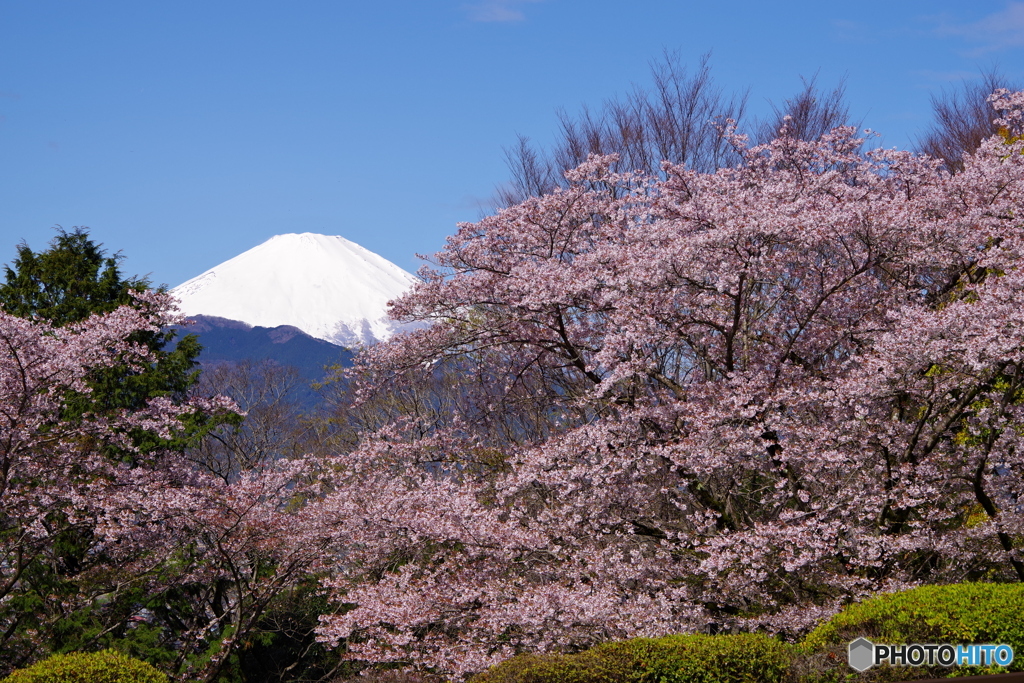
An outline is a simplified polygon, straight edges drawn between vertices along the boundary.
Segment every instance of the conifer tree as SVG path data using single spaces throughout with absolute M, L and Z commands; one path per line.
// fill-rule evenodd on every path
M 119 253 L 109 256 L 90 237 L 84 228 L 76 227 L 70 232 L 58 227 L 58 235 L 51 241 L 49 250 L 36 253 L 24 241 L 17 247 L 17 257 L 12 264 L 4 267 L 6 283 L 0 286 L 0 303 L 8 313 L 25 318 L 39 317 L 56 326 L 82 321 L 92 314 L 110 312 L 119 306 L 133 303 L 129 292 L 149 289 L 150 283 L 142 277 L 123 278 L 117 263 L 124 257 Z
M 87 228 L 75 227 L 70 232 L 58 227 L 58 233 L 45 251 L 35 252 L 24 242 L 18 246 L 16 260 L 4 268 L 5 282 L 0 285 L 0 307 L 10 314 L 29 319 L 38 318 L 58 328 L 83 321 L 92 315 L 108 313 L 123 305 L 136 305 L 131 293 L 153 289 L 147 278 L 123 275 L 119 267 L 121 252 L 110 255 L 89 236 Z M 128 341 L 144 345 L 155 360 L 143 370 L 121 366 L 96 369 L 90 378 L 91 393 L 69 399 L 68 410 L 79 415 L 87 411 L 102 413 L 122 409 L 141 409 L 151 398 L 166 397 L 179 404 L 198 377 L 197 358 L 201 350 L 196 335 L 186 335 L 174 345 L 175 330 L 164 330 L 159 332 L 137 331 Z M 193 416 L 184 440 L 180 437 L 172 442 L 157 441 L 152 434 L 141 431 L 134 437 L 144 453 L 159 447 L 183 448 L 201 435 L 208 420 L 199 414 Z

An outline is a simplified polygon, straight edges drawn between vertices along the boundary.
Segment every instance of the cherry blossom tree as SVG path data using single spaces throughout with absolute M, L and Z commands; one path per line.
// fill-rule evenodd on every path
M 460 227 L 411 293 L 394 303 L 394 316 L 431 325 L 366 351 L 349 377 L 356 385 L 353 409 L 388 417 L 367 421 L 357 447 L 333 461 L 331 493 L 316 508 L 345 542 L 345 561 L 327 584 L 344 608 L 322 618 L 321 637 L 332 644 L 346 638 L 350 656 L 468 674 L 524 649 L 572 649 L 605 639 L 686 631 L 762 628 L 796 634 L 854 597 L 924 582 L 1024 579 L 1022 447 L 1024 408 L 1024 153 L 1024 93 L 999 92 L 992 99 L 1005 135 L 988 139 L 953 176 L 936 159 L 894 150 L 863 151 L 853 128 L 839 128 L 811 142 L 791 136 L 749 148 L 734 135 L 743 164 L 709 173 L 666 163 L 663 178 L 614 172 L 614 157 L 594 157 L 567 175 L 566 186 Z M 440 374 L 452 380 L 441 392 L 431 390 Z
M 133 304 L 58 327 L 38 318 L 29 320 L 0 312 L 0 675 L 64 648 L 94 649 L 114 644 L 131 649 L 153 640 L 164 647 L 142 652 L 179 679 L 214 680 L 255 637 L 265 635 L 262 619 L 277 601 L 338 560 L 331 532 L 317 515 L 305 514 L 305 501 L 321 496 L 311 463 L 291 460 L 263 461 L 229 479 L 201 469 L 169 444 L 201 414 L 213 419 L 236 407 L 224 397 L 195 397 L 183 403 L 159 396 L 130 409 L 81 412 L 77 408 L 92 391 L 97 372 L 112 367 L 122 374 L 147 369 L 155 360 L 154 351 L 136 340 L 180 322 L 167 293 L 135 291 Z M 66 553 L 67 538 L 87 545 L 84 552 Z M 65 583 L 58 592 L 45 590 L 55 579 Z M 155 439 L 169 445 L 154 449 Z
M 107 543 L 116 566 L 125 576 L 144 577 L 147 593 L 159 597 L 149 618 L 164 624 L 166 633 L 174 639 L 176 656 L 167 668 L 181 680 L 216 680 L 220 674 L 239 666 L 236 655 L 253 647 L 258 639 L 271 637 L 263 621 L 279 601 L 305 589 L 339 559 L 341 553 L 334 544 L 334 534 L 304 502 L 322 494 L 306 460 L 280 461 L 241 473 L 228 482 L 181 459 L 171 471 L 158 473 L 137 469 L 127 474 L 119 490 L 109 495 L 98 529 Z M 282 662 L 283 667 L 301 662 Z
M 92 529 L 103 512 L 104 493 L 117 484 L 127 466 L 107 456 L 111 448 L 119 452 L 140 453 L 133 435 L 140 429 L 168 439 L 188 407 L 178 406 L 167 399 L 153 399 L 141 410 L 82 414 L 67 407 L 68 400 L 91 394 L 91 372 L 114 365 L 142 368 L 153 360 L 147 346 L 127 341 L 134 332 L 156 332 L 168 314 L 169 299 L 164 295 L 141 291 L 135 294 L 137 306 L 124 306 L 104 315 L 94 315 L 81 322 L 55 327 L 41 320 L 28 320 L 0 311 L 0 546 L 0 650 L 11 657 L 3 659 L 14 666 L 31 658 L 43 644 L 47 607 L 31 582 L 40 578 L 39 568 L 63 561 L 59 547 L 69 535 Z

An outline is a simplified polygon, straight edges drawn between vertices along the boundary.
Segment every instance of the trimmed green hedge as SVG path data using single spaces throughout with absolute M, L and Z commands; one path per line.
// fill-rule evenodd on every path
M 1024 656 L 1024 584 L 965 583 L 940 586 L 925 586 L 899 593 L 880 595 L 849 606 L 810 633 L 804 641 L 806 647 L 817 648 L 862 636 L 881 642 L 899 644 L 911 642 L 929 643 L 940 642 L 965 643 L 1009 643 Z
M 632 662 L 625 656 L 619 643 L 601 645 L 573 655 L 546 655 L 522 654 L 507 660 L 498 665 L 471 678 L 469 683 L 553 683 L 557 681 L 567 683 L 617 683 L 627 680 L 632 671 Z
M 0 683 L 168 683 L 167 676 L 150 665 L 113 650 L 106 650 L 101 652 L 91 653 L 75 653 L 55 655 L 24 669 L 14 671 Z
M 913 679 L 979 675 L 1024 670 L 1024 584 L 965 583 L 939 586 L 925 586 L 899 593 L 880 595 L 849 606 L 810 633 L 801 645 L 802 656 L 795 666 L 795 677 L 800 680 L 900 681 Z M 858 674 L 846 665 L 848 642 L 862 636 L 881 644 L 934 643 L 966 644 L 1005 643 L 1014 647 L 1015 658 L 1010 667 L 880 667 Z
M 1024 670 L 1024 584 L 971 583 L 940 586 L 926 586 L 899 593 L 878 596 L 849 606 L 810 633 L 798 647 L 761 634 L 721 635 L 681 635 L 607 643 L 573 655 L 519 655 L 472 678 L 471 683 L 887 683 L 917 679 L 980 675 Z M 860 674 L 847 665 L 847 644 L 861 636 L 880 644 L 935 643 L 969 644 L 1004 643 L 1014 646 L 1015 658 L 1010 667 L 874 667 Z
M 762 634 L 740 634 L 736 635 L 676 635 L 653 639 L 640 638 L 622 642 L 602 644 L 580 653 L 568 655 L 520 655 L 472 678 L 472 683 L 749 683 L 756 681 L 767 683 L 781 683 L 794 656 L 794 648 Z
M 633 680 L 654 683 L 747 683 L 754 681 L 765 683 L 781 683 L 795 655 L 793 647 L 774 638 L 761 634 L 738 634 L 734 635 L 675 635 L 652 640 L 642 638 L 630 642 L 638 668 Z

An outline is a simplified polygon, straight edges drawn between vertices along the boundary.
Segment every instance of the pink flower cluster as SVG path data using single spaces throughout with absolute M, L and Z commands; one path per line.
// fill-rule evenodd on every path
M 139 454 L 132 436 L 142 430 L 167 438 L 183 429 L 182 419 L 199 409 L 209 416 L 235 407 L 223 397 L 200 398 L 178 405 L 165 398 L 152 399 L 145 409 L 76 416 L 66 409 L 70 394 L 90 394 L 89 373 L 110 366 L 142 367 L 153 361 L 146 347 L 126 341 L 136 332 L 158 330 L 177 321 L 170 296 L 149 291 L 137 295 L 136 306 L 126 306 L 75 325 L 55 329 L 44 321 L 20 319 L 0 310 L 0 651 L 37 659 L 46 655 L 44 634 L 16 627 L 23 617 L 33 566 L 63 566 L 56 544 L 70 533 L 89 540 L 87 563 L 71 577 L 82 589 L 64 596 L 61 611 L 67 615 L 101 602 L 118 591 L 142 586 L 145 595 L 176 587 L 194 603 L 181 611 L 191 620 L 177 636 L 180 656 L 176 665 L 188 676 L 213 677 L 233 648 L 243 645 L 273 599 L 335 561 L 333 529 L 324 529 L 317 515 L 301 515 L 302 500 L 318 494 L 310 487 L 309 464 L 282 461 L 229 482 L 198 471 L 180 452 L 153 452 L 131 464 L 111 454 Z M 213 654 L 204 671 L 188 671 L 185 659 L 203 649 Z M 0 676 L 16 663 L 0 662 Z
M 351 376 L 357 387 L 356 409 L 374 414 L 357 449 L 336 461 L 338 482 L 317 509 L 335 520 L 345 553 L 327 584 L 347 609 L 322 618 L 321 637 L 330 643 L 346 639 L 351 657 L 470 673 L 522 650 L 568 649 L 611 638 L 714 629 L 758 629 L 797 634 L 854 597 L 923 582 L 1023 579 L 1024 459 L 1024 142 L 1012 136 L 990 139 L 952 176 L 935 160 L 896 150 L 863 151 L 854 130 L 843 127 L 812 143 L 786 137 L 742 152 L 745 163 L 709 174 L 666 165 L 666 180 L 610 172 L 611 158 L 595 157 L 568 175 L 571 185 L 460 227 L 415 289 L 392 306 L 395 317 L 430 325 L 369 350 Z M 1003 92 L 993 100 L 1008 130 L 1020 126 L 1024 94 Z
M 612 172 L 612 158 L 593 157 L 568 175 L 568 186 L 460 227 L 412 292 L 393 304 L 394 316 L 429 324 L 365 351 L 349 374 L 353 398 L 343 417 L 360 432 L 353 450 L 327 458 L 281 461 L 225 480 L 203 473 L 178 453 L 159 453 L 131 467 L 105 455 L 107 445 L 131 451 L 133 429 L 172 435 L 190 411 L 229 408 L 220 398 L 183 406 L 156 399 L 143 411 L 67 418 L 68 392 L 87 393 L 90 369 L 152 361 L 129 335 L 170 323 L 170 300 L 152 292 L 132 306 L 62 329 L 0 313 L 0 615 L 21 589 L 26 567 L 51 552 L 56 534 L 76 525 L 89 530 L 109 563 L 95 585 L 145 582 L 150 590 L 185 584 L 193 601 L 181 652 L 220 643 L 206 677 L 251 633 L 274 598 L 316 575 L 336 603 L 320 620 L 319 637 L 329 644 L 345 640 L 347 657 L 469 674 L 523 650 L 567 650 L 609 639 L 690 631 L 760 629 L 795 635 L 857 596 L 928 582 L 1024 579 L 1024 268 L 1024 93 L 999 92 L 992 99 L 1007 134 L 988 139 L 954 176 L 934 160 L 895 150 L 863 151 L 853 129 L 838 129 L 812 143 L 788 137 L 749 149 L 735 136 L 745 163 L 708 174 L 666 164 L 664 179 Z

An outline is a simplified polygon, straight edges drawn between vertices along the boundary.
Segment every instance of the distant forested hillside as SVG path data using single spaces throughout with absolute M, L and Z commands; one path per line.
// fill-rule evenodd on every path
M 323 378 L 325 366 L 339 364 L 349 366 L 354 354 L 350 350 L 312 337 L 293 326 L 263 327 L 253 327 L 241 322 L 217 317 L 200 315 L 189 318 L 195 323 L 183 328 L 184 332 L 197 335 L 203 348 L 198 360 L 204 364 L 270 359 L 282 365 L 296 367 L 304 378 L 312 382 Z

